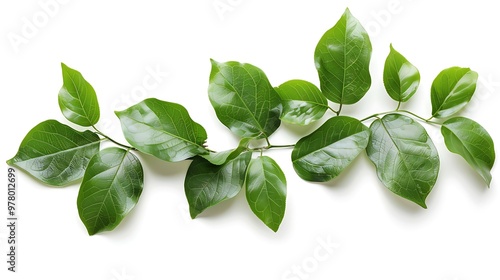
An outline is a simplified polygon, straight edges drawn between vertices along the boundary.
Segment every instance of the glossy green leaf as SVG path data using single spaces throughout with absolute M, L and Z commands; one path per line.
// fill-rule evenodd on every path
M 62 63 L 63 85 L 59 92 L 58 99 L 60 108 L 62 113 L 69 121 L 82 126 L 91 126 L 96 124 L 100 117 L 100 111 L 96 93 L 92 86 L 85 80 L 81 73 L 69 67 Z
M 79 192 L 77 202 L 78 211 L 81 219 L 88 231 L 89 235 L 93 235 L 100 232 L 114 229 L 123 219 L 136 205 L 142 192 L 144 179 L 142 166 L 138 158 L 128 151 L 120 148 L 113 147 L 102 150 L 92 158 L 85 173 Z
M 336 177 L 366 148 L 370 136 L 369 129 L 358 120 L 347 116 L 339 116 L 331 118 L 315 131 L 309 135 L 299 140 L 292 152 L 292 158 L 293 166 L 298 175 L 304 180 L 320 182 L 331 180 Z
M 366 150 L 369 157 L 376 167 L 378 176 L 381 182 L 390 190 L 394 193 L 402 197 L 414 202 L 424 208 L 427 208 L 425 201 L 432 189 L 438 177 L 440 163 L 438 153 L 431 139 L 424 128 L 421 125 L 410 118 L 399 114 L 390 114 L 373 122 L 370 128 L 372 133 L 371 138 Z
M 481 125 L 474 121 L 463 117 L 455 117 L 444 122 L 441 131 L 445 141 L 448 150 L 461 156 L 467 161 L 470 166 L 474 168 L 489 186 L 492 178 L 491 171 L 494 164 L 495 158 L 494 142 L 488 133 Z
M 24 170 L 39 180 L 50 185 L 57 186 L 62 186 L 67 185 L 83 177 L 86 168 L 89 161 L 99 150 L 101 140 L 96 134 L 90 131 L 79 132 L 66 125 L 60 123 L 54 120 L 48 120 L 39 124 L 29 131 L 23 140 L 15 157 L 6 162 L 10 165 L 16 166 Z
M 210 84 L 208 90 L 210 101 L 214 109 L 219 120 L 234 133 L 240 137 L 257 138 L 265 138 L 270 136 L 280 125 L 280 117 L 282 109 L 281 101 L 279 96 L 269 82 L 266 76 L 262 70 L 250 64 L 235 62 L 218 63 L 212 59 L 212 68 L 210 76 Z
M 271 229 L 275 232 L 278 230 L 285 214 L 287 189 L 286 188 L 286 179 L 284 173 L 278 165 L 272 158 L 265 156 L 260 156 L 250 161 L 246 175 L 246 197 L 251 209 L 258 218 Z
M 301 80 L 290 80 L 277 87 L 276 90 L 282 99 L 283 109 L 282 115 L 280 117 L 282 121 L 289 123 L 301 125 L 307 125 L 321 118 L 325 113 L 328 108 L 328 102 L 326 98 L 318 88 L 313 84 L 309 82 Z
M 232 198 L 238 194 L 244 185 L 246 169 L 251 159 L 252 152 L 246 152 L 240 155 L 232 154 L 223 165 L 215 165 L 203 158 L 199 157 L 195 158 L 191 164 L 187 172 L 184 186 L 186 195 L 190 208 L 190 216 L 194 218 L 208 208 L 228 199 Z
M 220 152 L 211 153 L 204 155 L 200 156 L 207 160 L 214 165 L 220 165 L 224 164 L 229 160 L 240 154 L 248 148 L 248 143 L 249 145 L 250 139 L 248 138 L 245 138 L 241 139 L 239 144 L 237 148 Z
M 468 68 L 452 67 L 441 71 L 433 82 L 431 89 L 432 116 L 436 118 L 445 118 L 451 116 L 461 110 L 471 99 L 475 91 L 478 78 L 478 74 Z
M 385 62 L 383 77 L 384 85 L 389 96 L 394 100 L 400 102 L 407 102 L 416 92 L 420 83 L 420 74 L 417 68 L 413 65 L 402 55 L 394 49 L 392 45 L 390 45 L 390 52 Z
M 359 101 L 366 93 L 371 85 L 371 77 L 369 71 L 369 65 L 371 57 L 372 49 L 371 43 L 368 34 L 359 21 L 347 9 L 343 15 L 333 28 L 327 31 L 320 40 L 315 51 L 315 63 L 319 76 L 322 91 L 328 99 L 336 103 L 343 104 L 353 104 Z
M 204 146 L 207 136 L 206 132 L 203 127 L 191 119 L 186 109 L 181 105 L 152 98 L 143 101 L 125 110 L 116 113 L 120 120 L 125 137 L 129 143 L 140 151 L 149 154 L 166 161 L 174 162 L 181 161 L 194 156 L 208 153 Z

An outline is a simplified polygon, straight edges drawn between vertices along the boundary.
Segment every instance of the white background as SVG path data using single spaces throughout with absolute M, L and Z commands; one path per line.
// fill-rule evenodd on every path
M 248 1 L 244 0 L 168 1 L 65 1 L 51 7 L 50 15 L 41 7 L 50 0 L 31 1 L 2 1 L 0 5 L 0 52 L 2 145 L 0 158 L 2 162 L 13 156 L 25 134 L 42 120 L 55 119 L 68 124 L 59 111 L 56 95 L 62 84 L 60 61 L 80 71 L 96 89 L 101 107 L 100 129 L 124 142 L 114 111 L 128 107 L 147 97 L 155 97 L 184 105 L 194 119 L 207 129 L 211 149 L 222 150 L 235 146 L 238 141 L 216 118 L 207 98 L 210 58 L 220 61 L 235 60 L 252 63 L 265 71 L 274 86 L 297 77 L 319 84 L 312 57 L 316 43 L 325 31 L 333 26 L 347 6 L 369 31 L 373 46 L 371 69 L 373 84 L 365 98 L 355 106 L 346 106 L 343 113 L 361 118 L 376 112 L 394 109 L 396 105 L 386 94 L 382 82 L 383 65 L 391 43 L 420 69 L 422 80 L 419 91 L 405 107 L 425 117 L 430 115 L 430 84 L 442 69 L 454 66 L 472 67 L 481 77 L 475 96 L 463 114 L 481 123 L 496 141 L 500 139 L 499 118 L 500 62 L 498 32 L 500 19 L 495 1 L 415 1 L 393 0 L 362 1 Z M 436 185 L 427 202 L 429 209 L 425 210 L 390 193 L 378 180 L 373 166 L 364 153 L 337 179 L 324 184 L 304 182 L 295 174 L 290 161 L 290 149 L 265 153 L 277 160 L 288 177 L 288 193 L 286 215 L 278 233 L 273 233 L 252 214 L 243 195 L 207 211 L 195 220 L 190 220 L 183 188 L 184 175 L 190 162 L 171 164 L 140 155 L 145 171 L 145 188 L 138 205 L 115 231 L 89 237 L 78 216 L 76 205 L 78 185 L 60 189 L 44 186 L 18 170 L 19 229 L 18 234 L 18 274 L 7 273 L 5 218 L 0 227 L 0 279 L 93 279 L 99 280 L 186 279 L 424 279 L 436 280 L 500 279 L 500 201 L 498 165 L 494 167 L 491 189 L 487 188 L 478 175 L 458 156 L 447 152 L 437 127 L 427 127 L 441 155 L 441 171 Z M 275 144 L 292 144 L 327 120 L 305 128 L 285 124 L 270 140 Z M 156 85 L 148 90 L 141 89 L 142 82 L 152 71 L 169 72 L 158 75 Z M 6 190 L 0 193 L 1 216 L 6 217 Z M 215 9 L 214 4 L 229 5 L 226 11 Z M 27 22 L 34 23 L 36 29 L 26 33 Z M 11 42 L 14 36 L 25 38 L 17 44 Z

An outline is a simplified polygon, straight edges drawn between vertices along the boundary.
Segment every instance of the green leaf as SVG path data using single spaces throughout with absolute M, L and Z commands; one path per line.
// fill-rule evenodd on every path
M 327 31 L 320 40 L 315 51 L 315 63 L 319 76 L 322 91 L 328 99 L 336 103 L 343 104 L 353 104 L 359 101 L 366 93 L 371 85 L 371 77 L 369 71 L 369 65 L 371 57 L 372 47 L 368 34 L 359 21 L 347 9 L 343 15 L 333 28 Z
M 229 160 L 240 154 L 248 148 L 248 145 L 250 141 L 250 138 L 245 138 L 241 139 L 239 144 L 237 148 L 230 150 L 202 155 L 200 156 L 207 160 L 214 165 L 220 165 L 224 164 Z
M 390 52 L 385 62 L 383 77 L 384 85 L 389 96 L 394 100 L 400 102 L 407 102 L 416 92 L 420 82 L 420 74 L 417 68 L 408 61 L 405 57 L 395 50 L 391 43 L 390 48 Z
M 455 117 L 444 122 L 441 131 L 448 149 L 452 152 L 460 155 L 467 161 L 470 166 L 474 168 L 479 175 L 484 179 L 488 186 L 490 186 L 492 176 L 490 172 L 494 164 L 495 158 L 494 142 L 489 134 L 481 125 L 474 121 L 463 117 Z
M 292 152 L 292 158 L 293 166 L 298 175 L 304 180 L 320 182 L 331 180 L 339 175 L 366 147 L 369 141 L 370 133 L 367 127 L 358 120 L 347 116 L 340 116 L 331 118 L 315 131 L 309 135 L 299 140 Z
M 215 165 L 203 158 L 199 157 L 195 158 L 191 164 L 187 172 L 184 186 L 187 199 L 190 206 L 190 214 L 193 219 L 206 209 L 228 199 L 232 198 L 238 194 L 244 185 L 245 173 L 252 156 L 252 152 L 246 152 L 240 155 L 233 154 L 223 165 Z
M 92 158 L 87 169 L 81 186 L 79 192 L 77 201 L 78 211 L 81 219 L 88 231 L 89 235 L 93 235 L 100 232 L 114 229 L 123 219 L 136 205 L 142 192 L 144 179 L 142 166 L 138 158 L 128 151 L 120 148 L 113 147 L 102 150 Z
M 212 64 L 212 68 L 210 76 L 210 84 L 208 90 L 210 101 L 215 110 L 218 119 L 235 134 L 241 137 L 256 138 L 268 138 L 280 125 L 280 117 L 282 109 L 281 101 L 279 96 L 269 82 L 266 76 L 262 70 L 250 64 L 246 64 L 237 62 L 231 62 L 221 63 L 211 60 Z
M 194 156 L 208 153 L 204 146 L 207 136 L 206 132 L 203 127 L 191 119 L 186 109 L 181 105 L 152 98 L 143 101 L 125 110 L 116 113 L 120 120 L 125 137 L 130 144 L 141 152 L 149 154 L 166 161 L 175 162 L 184 160 Z
M 66 125 L 62 124 L 55 120 L 48 120 L 39 124 L 29 131 L 23 140 L 15 157 L 7 161 L 8 164 L 16 166 L 24 170 L 39 180 L 50 185 L 57 186 L 64 186 L 82 178 L 89 161 L 99 150 L 101 140 L 98 135 L 90 131 L 79 132 Z
M 261 156 L 250 161 L 246 175 L 246 197 L 250 207 L 256 216 L 270 228 L 275 232 L 278 230 L 284 216 L 286 204 L 286 196 L 287 192 L 286 185 L 286 179 L 283 172 L 275 161 L 269 157 L 265 156 Z
M 282 99 L 283 109 L 282 115 L 280 117 L 282 121 L 294 124 L 307 125 L 321 118 L 325 113 L 328 107 L 328 102 L 326 98 L 318 88 L 313 84 L 309 82 L 301 80 L 290 80 L 277 87 L 276 90 Z
M 431 89 L 432 116 L 436 118 L 446 118 L 456 113 L 466 106 L 471 99 L 475 91 L 478 78 L 478 74 L 468 68 L 452 67 L 441 71 L 433 82 Z
M 58 99 L 60 108 L 62 113 L 69 121 L 82 126 L 92 126 L 96 124 L 100 117 L 100 113 L 99 106 L 96 94 L 93 88 L 84 78 L 81 73 L 69 67 L 62 63 L 63 85 L 59 92 Z
M 438 153 L 431 139 L 424 128 L 421 125 L 410 118 L 399 114 L 390 114 L 373 122 L 370 128 L 372 133 L 371 138 L 366 150 L 369 157 L 376 167 L 378 176 L 380 180 L 389 190 L 402 197 L 414 202 L 424 208 L 428 208 L 425 203 L 426 198 L 431 191 L 437 179 L 439 171 L 439 158 Z

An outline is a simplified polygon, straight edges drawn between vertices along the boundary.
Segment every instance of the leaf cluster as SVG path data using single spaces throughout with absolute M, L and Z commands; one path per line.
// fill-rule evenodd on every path
M 389 112 L 377 113 L 360 120 L 341 114 L 343 106 L 355 104 L 363 98 L 371 86 L 370 65 L 372 46 L 369 36 L 358 20 L 347 9 L 337 23 L 321 37 L 314 52 L 314 60 L 320 82 L 319 87 L 307 81 L 295 79 L 274 87 L 261 69 L 248 63 L 211 61 L 208 92 L 210 102 L 220 122 L 241 139 L 238 147 L 220 152 L 211 151 L 206 145 L 207 134 L 204 128 L 193 120 L 182 105 L 151 98 L 116 113 L 128 144 L 120 144 L 97 129 L 100 113 L 96 92 L 78 71 L 62 64 L 63 85 L 58 95 L 60 110 L 67 120 L 90 130 L 80 131 L 54 120 L 47 120 L 34 127 L 24 138 L 17 153 L 8 163 L 22 169 L 47 185 L 66 186 L 81 180 L 77 202 L 78 212 L 90 235 L 115 228 L 138 202 L 144 185 L 144 172 L 136 152 L 148 154 L 168 162 L 191 161 L 185 177 L 184 187 L 192 219 L 196 217 L 208 208 L 234 197 L 243 190 L 252 212 L 273 231 L 278 230 L 285 214 L 287 190 L 285 175 L 275 160 L 263 153 L 268 149 L 292 147 L 291 161 L 298 176 L 307 181 L 322 182 L 336 179 L 363 151 L 374 164 L 379 179 L 384 186 L 395 194 L 426 208 L 426 200 L 438 178 L 440 163 L 438 152 L 425 128 L 420 122 L 440 128 L 447 148 L 465 159 L 489 186 L 492 178 L 491 172 L 495 159 L 494 143 L 487 131 L 473 120 L 457 115 L 471 99 L 476 89 L 478 74 L 468 68 L 454 67 L 445 69 L 435 78 L 430 91 L 432 114 L 428 119 L 400 108 L 417 93 L 420 82 L 420 74 L 417 68 L 391 46 L 384 66 L 383 81 L 387 93 L 395 102 L 396 110 Z M 270 139 L 283 122 L 299 125 L 307 125 L 323 119 L 327 111 L 333 112 L 333 116 L 324 121 L 320 127 L 294 144 L 273 146 Z M 101 149 L 101 141 L 112 141 L 117 147 Z

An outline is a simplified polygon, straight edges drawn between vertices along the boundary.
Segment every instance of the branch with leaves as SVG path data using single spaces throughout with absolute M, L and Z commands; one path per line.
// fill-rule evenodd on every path
M 309 82 L 301 80 L 290 80 L 274 88 L 262 70 L 253 65 L 237 62 L 220 63 L 212 60 L 208 92 L 210 101 L 220 122 L 241 139 L 238 147 L 223 152 L 215 152 L 206 147 L 207 134 L 204 128 L 193 120 L 182 105 L 151 98 L 116 113 L 128 144 L 118 143 L 96 128 L 100 115 L 96 92 L 79 72 L 62 64 L 63 86 L 59 93 L 59 103 L 62 113 L 70 122 L 91 129 L 81 132 L 55 120 L 47 120 L 37 125 L 25 136 L 16 155 L 7 162 L 24 170 L 43 183 L 53 186 L 67 186 L 81 180 L 77 203 L 79 214 L 90 235 L 115 228 L 137 203 L 143 188 L 144 175 L 141 163 L 134 153 L 148 154 L 168 162 L 192 161 L 187 171 L 184 186 L 192 219 L 208 208 L 235 197 L 243 188 L 250 208 L 272 231 L 277 231 L 285 214 L 287 192 L 285 174 L 274 160 L 263 154 L 269 149 L 292 148 L 291 159 L 297 175 L 306 181 L 321 182 L 336 179 L 364 150 L 375 166 L 380 181 L 393 193 L 426 208 L 426 199 L 436 183 L 440 165 L 439 153 L 421 122 L 440 127 L 447 148 L 452 152 L 462 156 L 489 186 L 492 178 L 491 172 L 495 159 L 494 143 L 488 132 L 475 121 L 457 115 L 467 104 L 475 92 L 478 74 L 468 68 L 454 67 L 443 70 L 432 83 L 431 91 L 432 117 L 426 118 L 401 108 L 417 92 L 420 82 L 420 74 L 417 68 L 391 46 L 384 68 L 383 81 L 388 94 L 396 102 L 394 111 L 373 114 L 360 120 L 342 114 L 342 106 L 358 103 L 372 86 L 369 69 L 372 47 L 368 34 L 360 23 L 347 9 L 335 26 L 324 34 L 317 45 L 314 56 L 320 82 L 320 88 Z M 322 119 L 329 109 L 335 116 L 328 119 L 317 129 L 294 144 L 272 145 L 270 138 L 283 122 L 299 125 L 308 125 Z M 113 142 L 117 147 L 101 149 L 102 141 Z M 255 146 L 256 140 L 266 140 L 266 146 Z M 331 107 L 330 103 L 337 104 L 337 110 Z M 369 127 L 363 123 L 372 121 Z

